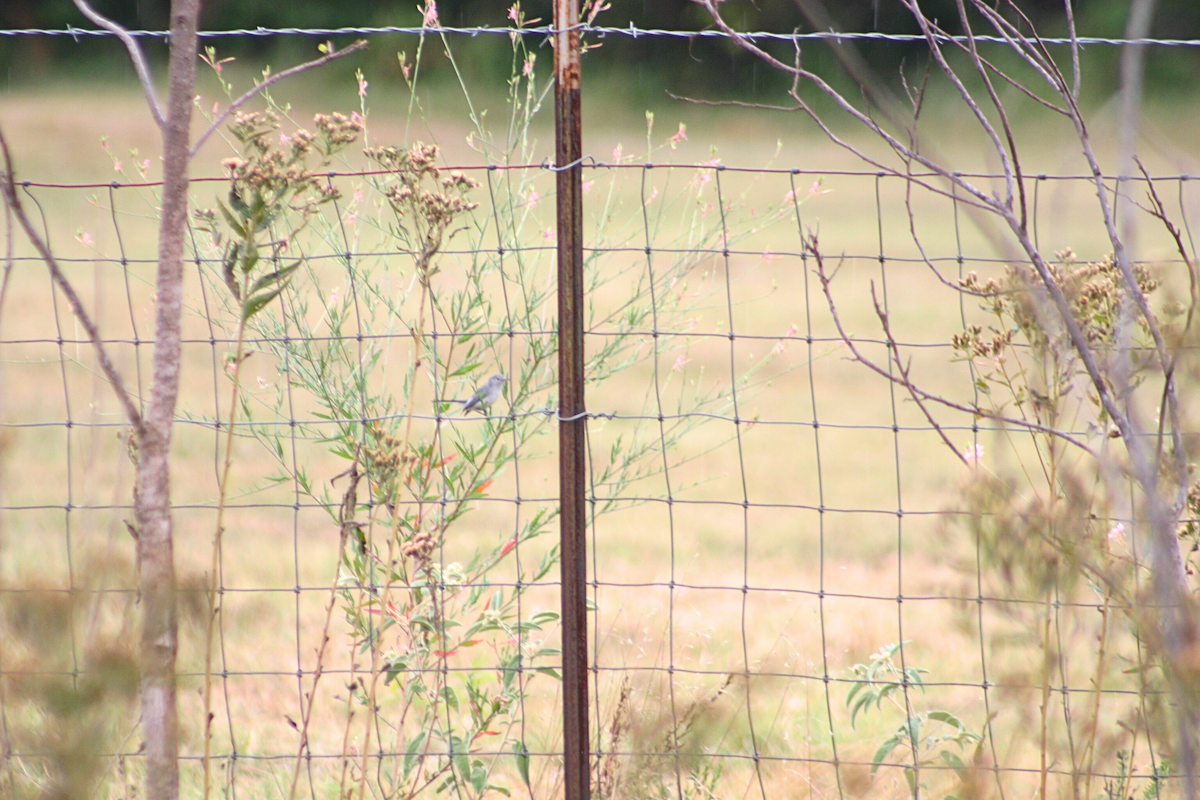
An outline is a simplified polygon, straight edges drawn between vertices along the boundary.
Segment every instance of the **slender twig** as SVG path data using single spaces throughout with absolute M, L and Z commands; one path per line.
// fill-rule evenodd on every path
M 300 730 L 300 741 L 293 769 L 288 796 L 289 800 L 294 800 L 304 753 L 308 745 L 308 733 L 317 697 L 318 684 L 323 672 L 323 662 L 329 641 L 332 616 L 335 607 L 346 543 L 357 527 L 354 518 L 357 507 L 357 488 L 361 475 L 358 470 L 361 453 L 357 453 L 351 467 L 343 474 L 348 476 L 348 486 L 344 493 L 339 515 L 340 531 L 338 556 L 330 589 L 329 598 L 313 673 L 313 682 L 306 696 L 302 693 L 302 718 Z M 346 739 L 348 739 L 352 712 L 348 713 Z M 350 760 L 346 758 L 343 762 L 343 774 Z
M 86 332 L 95 351 L 98 364 L 117 396 L 131 425 L 136 429 L 141 429 L 142 417 L 137 405 L 127 390 L 123 379 L 113 364 L 95 323 L 85 309 L 73 286 L 62 272 L 56 258 L 35 228 L 25 211 L 16 188 L 10 150 L 2 131 L 0 131 L 0 148 L 3 152 L 4 171 L 0 178 L 0 189 L 3 193 L 7 206 L 48 268 L 55 283 L 64 294 L 72 312 Z M 11 234 L 8 239 L 10 249 L 12 240 Z
M 1014 181 L 1014 169 L 1010 161 L 1010 157 L 1003 144 L 1000 135 L 956 72 L 946 59 L 939 44 L 940 30 L 935 30 L 934 23 L 926 17 L 914 0 L 900 0 L 909 8 L 926 38 L 930 53 L 941 71 L 953 85 L 957 93 L 967 106 L 981 128 L 990 140 L 1000 162 L 1006 186 L 1004 207 L 1012 207 L 1015 190 Z M 972 62 L 978 72 L 985 72 L 976 59 Z
M 726 22 L 717 10 L 715 0 L 698 0 L 711 14 L 716 24 L 736 43 L 768 64 L 796 78 L 811 82 L 842 109 L 882 139 L 897 152 L 906 152 L 909 157 L 944 179 L 951 180 L 983 207 L 994 209 L 997 202 L 990 194 L 974 186 L 960 176 L 955 175 L 936 161 L 922 154 L 911 152 L 901 141 L 881 127 L 876 121 L 856 107 L 821 77 L 795 64 L 788 64 L 771 55 L 743 36 Z M 794 89 L 790 95 L 834 143 L 854 153 L 857 157 L 890 174 L 900 176 L 905 173 L 871 158 L 836 135 L 821 116 L 806 103 Z M 918 185 L 949 197 L 951 193 L 918 180 Z M 977 116 L 982 115 L 976 106 Z
M 678 95 L 668 90 L 665 94 L 672 99 L 698 105 L 716 107 L 734 107 L 773 111 L 796 111 L 803 110 L 801 105 L 783 106 L 734 100 L 711 100 L 691 97 L 683 95 Z
M 344 49 L 329 53 L 319 58 L 271 75 L 234 100 L 213 120 L 209 126 L 196 140 L 189 153 L 189 158 L 194 157 L 209 138 L 234 111 L 271 85 L 279 81 L 354 53 L 367 47 L 367 40 L 360 39 Z
M 815 237 L 810 235 L 804 246 L 817 262 L 817 276 L 820 283 L 840 339 L 847 347 L 854 359 L 879 375 L 917 395 L 923 400 L 935 403 L 944 407 L 1021 428 L 1044 433 L 1060 438 L 1094 457 L 1098 457 L 1094 450 L 1085 443 L 1064 431 L 1026 420 L 1007 417 L 973 405 L 961 404 L 923 390 L 918 386 L 894 375 L 865 356 L 858 348 L 854 339 L 844 327 L 830 289 L 832 278 L 824 269 L 824 256 L 820 251 Z
M 160 130 L 166 123 L 154 89 L 148 66 L 140 46 L 134 37 L 121 26 L 96 12 L 85 0 L 73 0 L 75 5 L 83 15 L 100 27 L 114 34 L 125 46 L 129 53 L 148 103 L 152 115 Z
M 210 796 L 211 766 L 211 729 L 214 716 L 211 712 L 213 637 L 219 614 L 223 614 L 223 603 L 219 598 L 222 592 L 222 567 L 221 558 L 225 511 L 227 506 L 229 481 L 233 456 L 232 451 L 241 383 L 241 367 L 244 360 L 245 338 L 247 318 L 243 312 L 239 321 L 234 358 L 229 417 L 227 427 L 224 459 L 218 486 L 218 496 L 209 581 L 209 605 L 206 623 L 204 658 L 205 662 L 203 695 L 204 709 L 204 746 L 202 759 L 203 775 L 203 799 L 208 800 Z M 250 272 L 244 272 L 242 296 L 249 298 L 251 277 Z
M 875 311 L 885 335 L 886 349 L 900 375 L 899 384 L 904 387 L 930 424 L 950 450 L 955 454 L 964 465 L 970 466 L 964 454 L 959 451 L 949 439 L 944 429 L 936 420 L 926 406 L 922 397 L 916 390 L 910 376 L 911 366 L 911 359 L 906 363 L 900 359 L 898 344 L 892 335 L 888 315 L 877 297 L 874 281 L 871 281 L 871 295 Z
M 957 0 L 960 18 L 967 35 L 969 55 L 979 77 L 982 81 L 994 108 L 999 116 L 1007 147 L 1007 152 L 1012 164 L 1013 179 L 1009 180 L 1006 168 L 1006 178 L 1008 185 L 1007 203 L 1011 205 L 1013 201 L 1012 190 L 1014 183 L 1017 188 L 1022 227 L 1027 226 L 1027 202 L 1018 153 L 1008 115 L 997 93 L 988 71 L 980 59 L 973 29 L 969 22 L 964 0 Z
M 1182 232 L 1167 216 L 1165 206 L 1157 192 L 1154 182 L 1141 160 L 1135 156 L 1134 161 L 1139 168 L 1147 184 L 1149 198 L 1152 204 L 1151 208 L 1141 207 L 1162 223 L 1175 243 L 1177 249 L 1188 271 L 1190 300 L 1185 325 L 1179 335 L 1180 340 L 1184 339 L 1190 330 L 1200 298 L 1200 275 L 1197 263 L 1190 257 L 1182 239 Z
M 1064 0 L 1065 16 L 1068 22 L 1071 45 L 1071 56 L 1073 77 L 1071 94 L 1073 98 L 1078 98 L 1081 84 L 1080 51 L 1073 8 L 1073 0 Z
M 13 211 L 10 205 L 5 202 L 5 214 L 6 248 L 3 275 L 0 285 L 0 318 L 2 318 L 5 299 L 14 262 L 13 257 L 14 249 L 13 226 Z

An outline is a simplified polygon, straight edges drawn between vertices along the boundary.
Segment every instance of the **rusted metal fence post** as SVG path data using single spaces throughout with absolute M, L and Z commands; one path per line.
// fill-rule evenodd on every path
M 564 783 L 566 800 L 589 800 L 590 776 L 588 706 L 588 658 L 586 606 L 586 511 L 583 301 L 583 254 L 582 231 L 580 31 L 575 27 L 580 19 L 579 0 L 555 0 L 554 18 L 555 70 L 556 198 L 557 202 L 560 459 L 562 649 L 563 653 Z

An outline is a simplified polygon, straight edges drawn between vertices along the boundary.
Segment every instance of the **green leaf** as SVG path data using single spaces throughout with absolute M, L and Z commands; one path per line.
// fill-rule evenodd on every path
M 531 786 L 529 774 L 529 767 L 530 761 L 528 749 L 523 741 L 518 740 L 513 742 L 512 749 L 517 768 L 520 775 L 527 788 L 531 790 Z
M 467 756 L 465 752 L 461 752 L 456 750 L 453 757 L 454 767 L 459 780 L 470 781 L 471 777 L 470 765 Z M 456 739 L 459 737 L 452 737 Z
M 548 667 L 538 667 L 536 671 L 561 681 L 562 679 L 561 675 L 558 670 Z
M 249 273 L 259 261 L 259 255 L 257 245 L 252 241 L 247 243 L 241 258 L 241 268 L 243 272 Z
M 418 733 L 414 739 L 409 743 L 404 761 L 404 774 L 407 779 L 415 763 L 420 755 L 427 734 L 426 730 Z
M 244 218 L 252 216 L 252 212 L 250 208 L 244 201 L 236 188 L 231 188 L 228 196 L 230 206 Z
M 951 751 L 944 750 L 939 753 L 941 760 L 952 768 L 956 773 L 960 779 L 966 780 L 966 766 L 959 756 Z
M 872 766 L 870 773 L 873 777 L 879 768 L 900 742 L 900 736 L 893 736 L 883 742 L 874 755 L 872 761 Z
M 239 238 L 245 238 L 247 233 L 245 226 L 238 221 L 225 205 L 218 198 L 217 204 L 226 222 L 235 233 L 237 233 Z
M 240 291 L 237 282 L 234 267 L 237 261 L 240 245 L 236 242 L 232 242 L 228 249 L 223 264 L 222 276 L 227 286 L 235 298 L 239 300 L 241 299 Z
M 277 286 L 273 289 L 254 295 L 248 296 L 243 303 L 242 312 L 242 320 L 247 321 L 280 294 L 286 285 L 286 283 Z
M 945 711 L 932 711 L 927 714 L 929 719 L 942 722 L 954 726 L 960 731 L 965 731 L 965 726 L 956 716 L 949 712 Z
M 301 264 L 301 259 L 276 271 L 258 278 L 251 286 L 249 292 L 251 294 L 277 283 L 286 283 Z
M 478 794 L 482 794 L 487 785 L 488 772 L 481 762 L 475 761 L 470 773 L 470 782 Z

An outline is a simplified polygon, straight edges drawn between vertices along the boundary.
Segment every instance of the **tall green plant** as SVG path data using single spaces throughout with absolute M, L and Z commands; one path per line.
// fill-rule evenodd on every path
M 476 797 L 533 782 L 526 704 L 533 682 L 558 679 L 557 613 L 537 610 L 531 596 L 557 562 L 557 546 L 542 543 L 559 512 L 553 503 L 521 506 L 514 530 L 462 557 L 455 531 L 470 531 L 473 510 L 550 448 L 540 443 L 553 426 L 557 354 L 550 261 L 553 232 L 541 222 L 540 169 L 510 168 L 533 160 L 533 125 L 548 87 L 518 36 L 508 97 L 510 116 L 497 136 L 472 105 L 472 145 L 496 168 L 477 172 L 447 168 L 437 145 L 419 143 L 366 147 L 367 170 L 355 179 L 299 171 L 311 203 L 225 205 L 202 217 L 211 235 L 199 254 L 222 265 L 205 273 L 211 284 L 230 286 L 229 316 L 276 365 L 279 379 L 244 389 L 235 400 L 242 431 L 261 441 L 280 466 L 274 481 L 290 483 L 326 510 L 340 534 L 340 559 L 312 686 L 306 693 L 298 757 L 306 753 L 334 610 L 347 620 L 356 656 L 347 694 L 346 756 L 341 765 L 341 792 L 364 792 L 368 783 L 383 797 L 412 797 L 430 790 Z M 605 331 L 589 354 L 588 381 L 598 385 L 649 359 L 673 358 L 688 345 L 685 320 L 700 297 L 685 289 L 706 256 L 752 232 L 752 226 L 726 227 L 712 210 L 710 182 L 697 179 L 637 227 L 620 231 L 613 223 L 624 194 L 619 175 L 611 175 L 607 192 L 592 190 L 598 207 L 587 257 L 588 329 Z M 678 417 L 660 422 L 652 405 L 609 449 L 592 457 L 596 515 L 616 508 L 629 487 L 664 469 L 663 458 L 701 418 L 686 412 L 721 413 L 768 370 L 773 351 L 730 387 L 697 387 L 679 400 Z M 665 219 L 679 219 L 677 241 L 652 262 L 605 259 L 605 251 L 663 230 Z M 287 164 L 296 134 L 281 139 L 271 116 L 263 116 L 269 131 L 234 129 L 235 140 L 251 142 L 260 161 Z M 464 398 L 496 371 L 508 375 L 507 394 L 482 417 L 463 418 L 449 400 Z M 317 478 L 312 465 L 289 455 L 293 439 L 315 443 L 343 466 Z M 365 78 L 358 76 L 362 107 L 346 124 L 368 120 Z M 373 748 L 399 754 L 370 768 Z M 321 145 L 322 163 L 349 155 Z M 251 282 L 229 282 L 269 262 Z M 418 72 L 407 68 L 416 109 Z M 227 168 L 251 170 L 244 155 Z M 306 406 L 315 422 L 297 420 Z M 297 757 L 292 793 L 303 761 Z

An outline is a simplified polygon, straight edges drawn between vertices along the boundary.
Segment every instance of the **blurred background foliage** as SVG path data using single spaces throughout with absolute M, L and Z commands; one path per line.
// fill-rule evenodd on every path
M 622 96 L 636 103 L 652 103 L 670 92 L 713 99 L 777 100 L 787 81 L 724 39 L 608 36 L 592 42 L 603 45 L 588 53 L 585 69 L 620 90 Z M 201 26 L 208 30 L 296 27 L 310 28 L 420 26 L 417 0 L 386 2 L 375 0 L 204 0 Z M 911 17 L 897 0 L 730 0 L 723 5 L 725 17 L 740 29 L 784 33 L 825 28 L 820 19 L 831 19 L 838 30 L 860 32 L 917 33 Z M 110 37 L 0 36 L 0 69 L 9 90 L 54 77 L 123 80 L 133 76 L 123 49 Z M 712 26 L 704 9 L 690 0 L 610 0 L 611 6 L 597 20 L 596 25 L 698 31 Z M 321 37 L 298 36 L 210 38 L 221 54 L 253 63 L 289 64 L 312 55 Z M 1151 96 L 1194 90 L 1200 70 L 1200 46 L 1150 48 L 1146 72 Z M 6 0 L 0 4 L 0 29 L 91 27 L 69 0 Z M 899 86 L 899 70 L 919 70 L 923 62 L 923 43 L 860 41 L 855 44 L 881 76 Z M 442 25 L 508 27 L 509 0 L 439 0 L 438 9 Z M 1200 39 L 1200 3 L 1195 0 L 1158 0 L 1151 35 L 1158 38 Z M 1128 10 L 1128 0 L 1076 0 L 1079 34 L 1100 37 L 1121 37 Z M 96 9 L 131 29 L 165 29 L 169 0 L 93 0 Z M 468 53 L 472 68 L 508 75 L 511 50 L 505 36 L 483 35 L 468 39 L 456 36 L 454 44 L 460 54 Z M 1087 98 L 1102 101 L 1115 87 L 1119 48 L 1096 44 L 1084 50 Z M 413 50 L 412 36 L 373 36 L 369 72 L 401 78 L 396 52 Z M 1020 7 L 1046 36 L 1061 36 L 1067 31 L 1061 0 L 1021 0 Z M 826 76 L 841 74 L 829 45 L 809 41 L 802 52 L 806 66 Z M 925 0 L 929 15 L 956 33 L 959 29 L 954 0 Z M 550 20 L 553 0 L 522 0 L 526 20 Z M 449 69 L 437 52 L 427 52 L 429 79 Z M 152 58 L 165 59 L 165 42 L 147 45 Z M 774 43 L 769 47 L 790 61 L 790 44 Z

